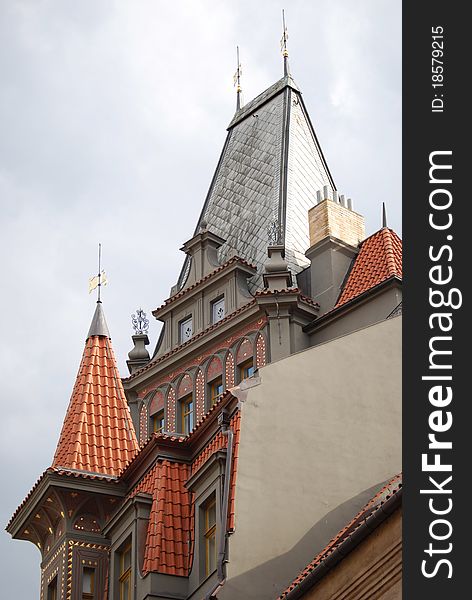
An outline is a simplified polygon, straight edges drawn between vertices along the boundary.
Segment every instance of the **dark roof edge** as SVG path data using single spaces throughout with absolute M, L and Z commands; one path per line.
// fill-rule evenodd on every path
M 263 106 L 273 98 L 282 92 L 288 87 L 296 91 L 301 95 L 301 91 L 291 76 L 289 75 L 281 78 L 253 99 L 243 106 L 236 112 L 227 129 L 229 131 L 236 125 L 248 117 L 256 110 Z
M 344 558 L 353 550 L 374 530 L 390 516 L 402 503 L 402 487 L 389 498 L 349 536 L 337 546 L 333 552 L 307 575 L 299 584 L 284 597 L 284 600 L 295 600 L 299 598 L 317 583 Z
M 312 333 L 320 324 L 323 325 L 327 323 L 338 315 L 349 309 L 353 306 L 366 300 L 371 296 L 373 296 L 379 292 L 384 288 L 395 282 L 401 284 L 403 280 L 396 275 L 392 275 L 378 284 L 361 293 L 350 300 L 332 309 L 314 320 L 303 328 L 304 333 Z

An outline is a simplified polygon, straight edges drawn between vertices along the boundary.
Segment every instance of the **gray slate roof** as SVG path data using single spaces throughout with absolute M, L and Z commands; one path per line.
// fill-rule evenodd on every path
M 304 105 L 300 91 L 291 77 L 287 75 L 237 111 L 229 126 L 227 138 L 208 193 L 195 233 L 199 230 L 201 221 L 206 221 L 208 229 L 227 240 L 220 250 L 219 258 L 222 263 L 235 253 L 257 266 L 259 275 L 253 279 L 252 289 L 262 288 L 262 273 L 269 243 L 269 227 L 276 225 L 280 232 L 280 241 L 285 244 L 287 261 L 291 270 L 297 274 L 309 264 L 304 254 L 309 245 L 307 212 L 316 202 L 316 191 L 326 185 L 336 189 Z M 179 278 L 178 289 L 184 288 L 190 264 L 188 257 Z

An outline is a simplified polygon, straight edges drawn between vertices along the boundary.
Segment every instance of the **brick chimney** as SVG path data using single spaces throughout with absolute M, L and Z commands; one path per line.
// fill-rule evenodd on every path
M 310 272 L 311 276 L 311 297 L 320 304 L 320 315 L 332 309 L 337 301 L 344 279 L 351 265 L 353 258 L 357 255 L 359 243 L 365 238 L 365 228 L 364 217 L 352 210 L 352 201 L 325 186 L 322 191 L 317 192 L 317 204 L 308 211 L 310 247 L 305 254 L 311 262 Z

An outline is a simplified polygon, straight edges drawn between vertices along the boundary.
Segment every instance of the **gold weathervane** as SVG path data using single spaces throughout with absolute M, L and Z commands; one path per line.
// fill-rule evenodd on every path
M 98 295 L 97 302 L 101 302 L 100 293 L 101 287 L 107 285 L 108 281 L 104 270 L 101 269 L 101 245 L 99 242 L 98 263 L 98 275 L 92 276 L 89 280 L 89 295 L 93 291 L 98 288 Z

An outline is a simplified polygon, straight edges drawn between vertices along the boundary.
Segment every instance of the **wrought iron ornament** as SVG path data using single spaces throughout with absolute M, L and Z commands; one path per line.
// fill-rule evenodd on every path
M 144 312 L 142 308 L 136 309 L 136 314 L 132 314 L 131 318 L 133 327 L 136 335 L 147 335 L 149 328 L 149 321 L 146 317 L 146 313 Z
M 268 229 L 268 237 L 269 245 L 271 246 L 280 244 L 280 226 L 277 220 L 274 220 L 269 224 Z

